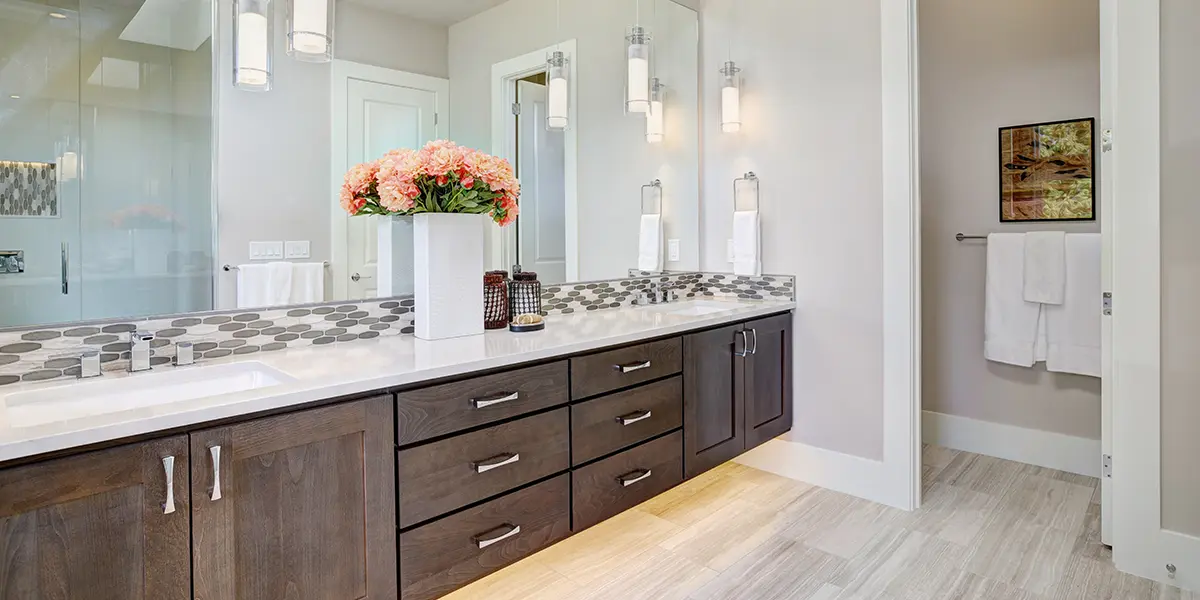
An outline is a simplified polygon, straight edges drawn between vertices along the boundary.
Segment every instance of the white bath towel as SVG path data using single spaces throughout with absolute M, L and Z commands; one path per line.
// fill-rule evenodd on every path
M 238 287 L 237 292 L 238 308 L 258 308 L 285 305 L 291 303 L 293 264 L 284 262 L 273 262 L 238 265 Z
M 1066 238 L 1066 284 L 1063 304 L 1046 306 L 1047 335 L 1049 344 L 1046 365 L 1049 371 L 1100 377 L 1102 365 L 1101 350 L 1101 326 L 1102 322 L 1101 303 L 1102 287 L 1101 270 L 1101 234 L 1068 234 Z
M 734 260 L 734 274 L 742 276 L 758 276 L 762 274 L 761 249 L 761 225 L 758 211 L 737 211 L 734 213 L 733 230 Z
M 1024 251 L 1024 297 L 1026 301 L 1052 305 L 1063 305 L 1066 282 L 1065 232 L 1057 231 L 1033 232 L 1025 234 Z
M 640 223 L 638 263 L 638 270 L 648 272 L 662 272 L 663 236 L 663 226 L 662 215 L 655 215 L 642 215 Z
M 290 304 L 297 304 L 316 303 L 325 301 L 325 268 L 324 263 L 293 263 L 293 269 Z
M 985 304 L 985 357 L 989 360 L 1018 366 L 1031 367 L 1037 360 L 1044 359 L 1045 351 L 1043 328 L 1041 317 L 1042 304 L 1024 301 L 1023 292 L 1024 250 L 1024 234 L 990 234 L 988 241 Z

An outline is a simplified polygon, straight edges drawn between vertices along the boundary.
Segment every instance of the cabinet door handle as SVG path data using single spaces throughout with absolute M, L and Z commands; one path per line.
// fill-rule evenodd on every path
M 222 498 L 220 478 L 220 464 L 221 446 L 217 445 L 210 447 L 210 453 L 212 460 L 213 487 L 210 496 L 210 501 L 216 501 Z
M 649 368 L 653 365 L 650 360 L 645 360 L 647 361 L 630 363 L 619 365 L 614 365 L 614 368 L 624 374 L 625 374 Z
M 163 505 L 163 514 L 171 514 L 176 511 L 174 495 L 174 468 L 175 456 L 167 456 L 162 459 L 162 462 L 166 476 L 166 499 Z
M 745 330 L 740 330 L 735 333 L 740 334 L 742 341 L 742 350 L 737 352 L 736 348 L 737 344 L 735 339 L 735 348 L 734 352 L 735 356 L 746 358 L 749 354 L 747 350 L 749 346 L 748 338 Z
M 624 426 L 628 426 L 638 422 L 643 421 L 652 417 L 652 411 L 648 410 L 642 410 L 622 416 L 616 418 L 616 420 Z
M 749 330 L 753 335 L 753 345 L 749 353 L 752 355 L 755 355 L 757 351 L 757 333 L 756 329 L 751 329 Z
M 473 537 L 472 540 L 480 550 L 520 534 L 521 530 L 520 526 L 511 524 L 506 524 L 495 530 L 478 535 Z M 497 536 L 488 538 L 484 536 L 503 530 L 508 530 Z
M 64 296 L 69 294 L 69 244 L 63 241 L 60 246 L 60 259 L 61 281 L 61 292 Z
M 502 467 L 520 462 L 520 457 L 519 453 L 509 453 L 500 455 L 480 461 L 471 463 L 472 468 L 478 473 L 484 473 Z
M 625 475 L 619 476 L 616 480 L 624 487 L 628 487 L 640 482 L 652 476 L 652 470 L 648 469 L 639 469 Z
M 470 399 L 471 404 L 474 409 L 481 409 L 507 402 L 519 400 L 520 396 L 519 392 L 504 394 L 487 398 Z

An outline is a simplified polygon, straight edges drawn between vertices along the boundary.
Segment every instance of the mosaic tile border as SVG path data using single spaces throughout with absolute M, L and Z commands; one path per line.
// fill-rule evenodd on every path
M 681 299 L 705 297 L 723 297 L 760 300 L 767 299 L 782 299 L 793 300 L 795 296 L 795 278 L 791 276 L 740 276 L 725 274 L 691 272 L 649 275 L 623 280 L 577 283 L 544 286 L 542 298 L 544 315 L 569 314 L 613 308 L 631 304 L 643 292 L 654 286 L 663 286 L 675 290 Z
M 0 162 L 0 217 L 26 217 L 57 218 L 59 209 L 57 185 L 56 165 L 51 163 L 10 161 L 4 160 Z

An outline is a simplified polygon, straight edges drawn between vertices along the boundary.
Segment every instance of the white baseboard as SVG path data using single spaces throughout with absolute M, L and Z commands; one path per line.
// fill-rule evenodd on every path
M 957 416 L 929 411 L 924 411 L 922 421 L 922 438 L 925 443 L 1093 477 L 1099 477 L 1101 473 L 1101 441 Z
M 735 459 L 737 463 L 825 488 L 906 510 L 911 510 L 908 486 L 904 485 L 904 480 L 886 468 L 884 462 L 841 453 L 796 442 L 775 439 Z

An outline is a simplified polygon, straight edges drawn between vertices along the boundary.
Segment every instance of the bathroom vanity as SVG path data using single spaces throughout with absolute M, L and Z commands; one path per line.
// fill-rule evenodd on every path
M 792 422 L 792 302 L 727 302 L 728 310 L 696 314 L 628 308 L 554 318 L 546 332 L 524 336 L 502 332 L 461 340 L 426 342 L 404 337 L 275 353 L 254 363 L 297 376 L 296 380 L 239 394 L 73 420 L 69 414 L 24 430 L 0 419 L 0 542 L 7 565 L 0 578 L 0 600 L 44 597 L 150 599 L 367 598 L 434 599 L 645 501 L 790 429 Z M 85 397 L 90 383 L 66 383 Z M 136 383 L 138 375 L 104 383 Z

